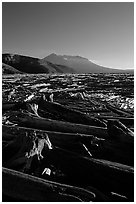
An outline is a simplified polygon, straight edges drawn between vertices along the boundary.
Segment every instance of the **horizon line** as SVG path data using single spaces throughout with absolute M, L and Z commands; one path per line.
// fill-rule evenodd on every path
M 78 55 L 74 55 L 62 54 L 64 55 L 60 54 L 55 54 L 57 53 L 53 52 L 50 54 L 49 54 L 46 56 L 42 58 L 36 57 L 37 56 L 32 56 L 25 54 L 25 55 L 21 53 L 12 52 L 14 53 L 6 52 L 2 53 L 4 52 L 1 53 L 4 54 L 19 55 L 29 57 L 40 59 L 43 59 L 48 56 L 52 54 L 54 54 L 58 56 L 58 55 L 63 56 L 68 55 L 66 56 L 71 56 L 75 57 L 73 56 L 78 57 L 76 56 L 83 58 L 84 58 L 93 63 L 99 66 L 101 66 L 105 68 L 113 69 L 117 70 L 115 69 L 128 70 L 134 70 L 134 66 L 133 68 L 124 68 L 120 67 L 116 68 L 115 67 L 107 66 L 103 65 L 98 62 L 97 62 L 94 60 L 89 59 L 83 56 Z

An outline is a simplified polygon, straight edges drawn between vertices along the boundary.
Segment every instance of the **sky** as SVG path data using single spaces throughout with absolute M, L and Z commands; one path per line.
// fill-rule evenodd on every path
M 26 55 L 41 58 L 43 58 L 52 53 L 71 55 L 77 55 L 85 57 L 94 62 L 101 65 L 114 68 L 134 68 L 134 2 L 66 2 L 2 2 L 2 53 L 13 53 Z

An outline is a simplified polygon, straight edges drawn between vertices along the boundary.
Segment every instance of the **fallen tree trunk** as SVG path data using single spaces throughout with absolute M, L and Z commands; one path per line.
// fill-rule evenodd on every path
M 131 166 L 134 166 L 134 143 L 133 145 L 129 145 L 118 140 L 111 139 L 107 139 L 107 140 L 100 141 L 99 146 L 95 152 L 95 154 L 92 150 L 92 155 L 95 155 L 95 158 L 98 158 L 107 160 L 120 163 L 123 164 Z
M 134 144 L 134 133 L 128 128 L 120 122 L 116 120 L 112 121 L 114 120 L 109 120 L 107 125 L 108 131 L 108 133 L 111 138 L 121 142 L 124 143 L 128 144 L 133 146 Z
M 100 115 L 102 116 L 95 116 L 100 119 L 111 120 L 118 120 L 123 123 L 123 124 L 127 126 L 127 125 L 132 126 L 134 126 L 134 118 L 131 117 L 131 118 L 116 116 L 117 117 L 113 116 L 106 116 Z
M 108 119 L 119 120 L 126 120 L 131 122 L 134 121 L 134 118 L 130 117 L 132 118 L 123 117 L 119 116 L 112 116 L 106 115 L 108 116 L 104 115 L 100 115 L 95 117 L 102 119 L 106 119 L 110 120 Z
M 9 119 L 9 121 L 17 124 L 20 126 L 26 127 L 39 129 L 43 130 L 60 132 L 71 133 L 76 133 L 92 135 L 96 136 L 100 138 L 107 138 L 108 136 L 107 129 L 102 127 L 98 127 L 85 125 L 71 123 L 48 119 L 35 117 L 29 115 L 27 114 L 21 113 L 15 116 L 11 116 Z
M 2 111 L 4 112 L 10 110 L 17 110 L 22 108 L 22 109 L 26 108 L 26 103 L 24 102 L 9 102 L 7 103 L 2 103 Z
M 122 116 L 130 117 L 134 117 L 132 116 L 134 115 L 126 111 L 113 106 L 110 104 L 107 103 L 105 104 L 107 108 L 116 113 Z
M 101 140 L 91 135 L 76 134 L 56 132 L 49 131 L 45 131 L 29 128 L 20 127 L 14 126 L 7 126 L 3 125 L 2 130 L 2 134 L 3 146 L 13 140 L 21 136 L 25 137 L 27 135 L 31 135 L 35 132 L 36 135 L 42 137 L 48 135 L 49 138 L 53 146 L 58 146 L 62 148 L 67 149 L 71 151 L 79 153 L 83 155 L 88 155 L 88 153 L 83 146 L 82 143 L 86 143 L 90 145 L 91 147 L 91 142 L 96 141 L 94 142 Z
M 59 165 L 59 166 L 68 177 L 68 181 L 71 182 L 77 183 L 82 186 L 86 186 L 90 184 L 102 192 L 107 195 L 107 194 L 111 192 L 115 192 L 125 196 L 130 200 L 132 201 L 134 198 L 134 188 L 134 175 L 133 168 L 128 166 L 117 163 L 104 160 L 100 160 L 92 158 L 87 158 L 75 155 L 72 153 L 59 149 L 54 148 L 50 153 L 48 159 L 55 165 Z
M 56 132 L 50 131 L 46 131 L 29 128 L 20 127 L 16 126 L 7 126 L 3 125 L 2 130 L 2 136 L 3 142 L 8 143 L 9 141 L 21 136 L 25 137 L 27 133 L 27 135 L 31 135 L 35 132 L 36 135 L 43 136 L 43 137 L 47 134 L 53 146 L 57 146 L 70 151 L 78 153 L 85 156 L 89 156 L 90 155 L 86 152 L 88 151 L 91 153 L 94 158 L 99 158 L 108 160 L 132 166 L 134 165 L 134 145 L 128 145 L 118 141 L 108 138 L 110 139 L 100 139 L 91 135 L 80 134 L 68 133 Z
M 10 168 L 21 171 L 35 174 L 38 176 L 42 175 L 46 178 L 43 174 L 45 167 L 49 168 L 53 166 L 57 169 L 61 170 L 65 176 L 62 179 L 63 183 L 67 183 L 71 185 L 75 185 L 80 186 L 87 188 L 87 186 L 92 186 L 96 188 L 104 194 L 109 195 L 112 191 L 125 196 L 131 201 L 133 200 L 133 181 L 134 177 L 133 173 L 133 169 L 132 167 L 109 161 L 91 158 L 81 156 L 65 150 L 58 148 L 49 149 L 49 145 L 47 146 L 43 146 L 43 141 L 45 141 L 43 137 L 38 137 L 34 134 L 32 135 L 26 135 L 26 137 L 22 136 L 16 138 L 9 146 L 7 153 L 9 158 L 3 163 L 4 167 Z M 3 150 L 3 155 L 5 155 L 5 147 Z M 36 151 L 35 144 L 38 148 Z M 13 154 L 14 149 L 14 155 L 10 155 Z M 38 175 L 36 174 L 38 170 Z
M 108 199 L 103 194 L 92 188 L 92 192 L 81 188 L 63 184 L 61 184 L 43 179 L 39 178 L 26 174 L 13 170 L 8 169 L 3 167 L 2 172 L 2 187 L 3 187 L 2 191 L 5 198 L 6 200 L 6 196 L 9 198 L 17 200 L 15 201 L 32 202 L 76 202 L 103 201 L 107 201 Z
M 2 108 L 3 112 L 6 111 L 11 110 L 15 110 L 24 109 L 29 111 L 37 116 L 39 115 L 46 118 L 47 117 L 47 113 L 49 113 L 56 118 L 56 116 L 62 120 L 63 120 L 74 123 L 81 124 L 89 125 L 93 126 L 106 127 L 106 124 L 102 121 L 97 118 L 88 116 L 88 115 L 79 111 L 73 110 L 58 103 L 48 102 L 49 101 L 44 101 L 36 98 L 29 102 L 14 102 L 4 103 L 2 104 Z M 36 107 L 37 105 L 37 109 Z
M 91 117 L 79 111 L 73 110 L 58 103 L 56 103 L 45 101 L 44 102 L 43 100 L 38 103 L 39 109 L 45 110 L 55 115 L 57 115 L 62 119 L 66 120 L 66 121 L 79 124 L 83 124 L 88 125 L 102 127 L 106 127 L 106 124 L 98 119 L 94 117 Z
M 3 140 L 9 140 L 17 137 L 22 134 L 25 136 L 27 131 L 28 134 L 35 131 L 37 133 L 35 134 L 41 135 L 48 134 L 49 137 L 51 141 L 54 145 L 59 145 L 60 143 L 69 144 L 76 143 L 82 141 L 86 142 L 93 141 L 97 137 L 95 137 L 92 135 L 79 134 L 69 133 L 56 132 L 50 131 L 46 131 L 40 130 L 29 128 L 24 127 L 12 126 L 3 125 L 2 128 L 2 136 Z M 100 140 L 100 139 L 97 138 L 97 139 Z

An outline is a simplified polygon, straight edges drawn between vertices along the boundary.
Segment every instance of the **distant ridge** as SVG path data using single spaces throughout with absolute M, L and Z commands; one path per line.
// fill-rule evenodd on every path
M 4 63 L 2 63 L 2 74 L 20 74 L 23 73 L 19 71 L 11 66 Z
M 2 57 L 2 62 L 10 66 L 11 66 L 17 70 L 24 73 L 36 74 L 41 73 L 75 73 L 75 71 L 71 68 L 64 65 L 61 65 L 55 64 L 44 59 L 40 59 L 32 57 L 15 54 L 11 54 L 7 53 L 9 54 L 3 54 Z
M 134 73 L 134 70 L 132 69 L 115 69 L 106 67 L 99 65 L 96 64 L 92 62 L 86 58 L 79 56 L 61 55 L 57 55 L 53 53 L 44 58 L 44 59 L 49 61 L 53 63 L 58 63 L 67 66 L 71 67 L 78 73 L 119 73 L 123 72 L 128 73 Z
M 15 54 L 5 53 L 7 54 L 2 54 L 2 61 L 4 64 L 4 66 L 8 65 L 15 69 L 13 72 L 19 71 L 21 73 L 30 73 L 34 74 L 43 73 L 51 74 L 56 73 L 127 73 L 134 74 L 134 70 L 132 69 L 123 70 L 121 69 L 114 69 L 101 66 L 96 64 L 92 62 L 86 58 L 80 56 L 60 55 L 53 53 L 42 59 L 27 56 Z M 4 73 L 8 72 L 8 69 L 4 69 L 6 70 L 2 72 Z

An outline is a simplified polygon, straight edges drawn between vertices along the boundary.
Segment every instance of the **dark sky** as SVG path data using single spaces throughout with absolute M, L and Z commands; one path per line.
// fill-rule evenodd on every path
M 87 58 L 101 65 L 118 68 L 132 68 L 134 59 L 134 3 L 130 2 L 103 2 L 99 3 L 89 2 L 85 3 L 79 2 L 62 2 L 58 3 L 50 2 L 44 2 L 40 3 L 32 2 L 4 2 L 2 5 L 2 44 L 3 53 L 9 52 L 27 55 L 42 58 L 52 53 L 60 54 L 79 55 Z

